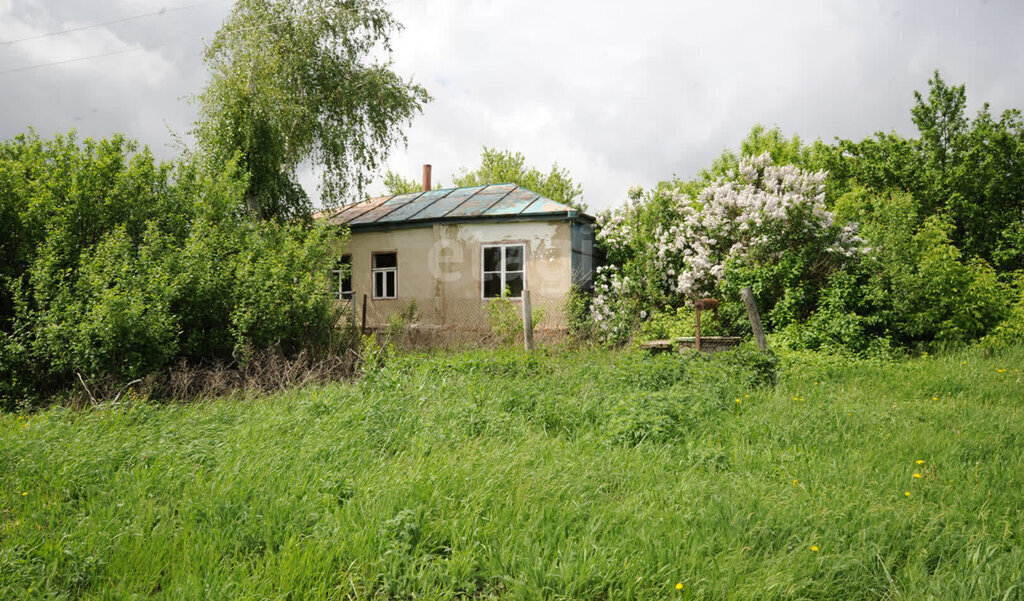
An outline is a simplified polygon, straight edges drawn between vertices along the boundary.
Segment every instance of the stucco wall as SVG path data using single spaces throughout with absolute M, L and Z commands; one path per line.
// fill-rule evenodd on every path
M 527 222 L 443 224 L 383 231 L 353 232 L 343 252 L 352 257 L 352 286 L 360 314 L 365 293 L 367 301 L 366 319 L 368 327 L 379 327 L 386 324 L 390 315 L 405 308 L 412 299 L 416 301 L 420 325 L 473 330 L 486 329 L 488 325 L 486 309 L 487 301 L 482 298 L 482 245 L 496 243 L 523 243 L 526 248 L 526 288 L 530 290 L 533 307 L 543 309 L 544 319 L 536 326 L 540 330 L 560 330 L 566 327 L 563 305 L 572 281 L 570 223 L 565 221 L 531 221 Z M 371 256 L 377 252 L 397 252 L 397 299 L 372 299 Z

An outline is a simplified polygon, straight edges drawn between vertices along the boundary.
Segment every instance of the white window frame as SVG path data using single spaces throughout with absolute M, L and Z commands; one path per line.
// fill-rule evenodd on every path
M 341 269 L 336 269 L 332 270 L 333 277 L 336 282 L 337 287 L 334 293 L 336 299 L 341 300 L 348 300 L 354 298 L 354 290 L 352 286 L 353 281 L 352 258 L 351 254 L 343 254 L 341 260 L 343 264 L 348 257 L 348 278 L 349 288 L 346 292 L 344 288 L 344 280 Z
M 399 283 L 397 273 L 398 269 L 397 266 L 398 260 L 397 255 L 397 251 L 376 251 L 371 253 L 371 287 L 374 300 L 390 300 L 398 298 L 399 290 Z M 377 278 L 377 273 L 381 273 L 385 274 L 389 272 L 394 274 L 394 296 L 387 296 L 386 275 L 384 277 L 383 295 L 378 296 L 376 284 Z M 395 267 L 376 268 L 375 264 L 375 256 L 391 254 L 395 255 Z
M 481 300 L 492 300 L 496 298 L 503 298 L 511 300 L 521 300 L 523 295 L 515 296 L 505 296 L 504 292 L 506 288 L 506 278 L 508 274 L 506 256 L 508 247 L 520 247 L 522 250 L 522 268 L 523 290 L 527 290 L 527 244 L 524 242 L 514 242 L 510 243 L 499 243 L 485 244 L 481 246 L 480 262 L 481 268 L 480 272 L 481 276 L 480 282 Z M 501 295 L 497 297 L 487 297 L 485 291 L 485 276 L 489 273 L 501 273 Z M 501 267 L 500 271 L 486 271 L 485 254 L 488 248 L 501 248 Z M 519 273 L 519 271 L 514 271 L 511 273 Z

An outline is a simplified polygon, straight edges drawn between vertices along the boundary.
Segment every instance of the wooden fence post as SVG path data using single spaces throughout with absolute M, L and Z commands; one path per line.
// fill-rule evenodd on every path
M 701 348 L 701 324 L 700 320 L 701 314 L 701 308 L 699 304 L 695 308 L 695 350 L 700 352 Z
M 532 351 L 534 347 L 533 334 L 532 310 L 529 290 L 522 290 L 522 297 L 523 324 L 524 330 L 524 343 L 526 351 Z
M 747 311 L 755 339 L 760 350 L 765 351 L 767 350 L 766 340 L 756 303 L 751 288 L 748 286 L 742 288 L 740 292 Z

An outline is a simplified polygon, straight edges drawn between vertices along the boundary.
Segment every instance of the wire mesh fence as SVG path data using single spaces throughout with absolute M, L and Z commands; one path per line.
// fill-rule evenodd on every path
M 360 294 L 352 298 L 339 301 L 346 320 L 366 334 L 374 333 L 387 337 L 398 346 L 420 348 L 461 349 L 479 347 L 491 347 L 522 344 L 524 336 L 523 303 L 521 298 L 504 298 L 486 299 L 431 297 L 387 299 L 374 299 Z M 569 328 L 566 296 L 531 295 L 531 315 L 535 342 L 541 344 L 557 342 L 567 335 Z

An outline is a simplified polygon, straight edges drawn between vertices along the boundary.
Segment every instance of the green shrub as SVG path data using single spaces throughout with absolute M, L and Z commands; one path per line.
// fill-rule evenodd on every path
M 167 249 L 155 231 L 150 231 L 142 251 L 138 252 L 123 228 L 116 228 L 96 245 L 83 253 L 75 282 L 58 288 L 58 294 L 38 316 L 37 325 L 36 350 L 59 374 L 80 372 L 86 377 L 112 375 L 128 378 L 137 378 L 167 365 L 178 352 L 179 323 L 170 306 L 175 293 L 171 275 L 164 268 Z
M 593 339 L 593 325 L 589 318 L 591 293 L 573 284 L 566 298 L 564 308 L 570 338 L 578 342 Z
M 22 342 L 21 337 L 0 331 L 0 412 L 13 411 L 36 397 L 36 381 L 33 376 L 34 364 L 31 358 L 29 350 Z
M 509 346 L 516 343 L 521 336 L 523 329 L 523 322 L 521 304 L 512 302 L 508 297 L 504 297 L 490 299 L 487 304 L 488 323 L 492 333 L 502 345 Z M 534 307 L 531 311 L 532 321 L 534 328 L 538 327 L 545 317 L 544 308 Z
M 0 239 L 0 308 L 1 398 L 4 406 L 44 396 L 77 381 L 77 374 L 88 380 L 131 379 L 162 371 L 175 362 L 243 362 L 256 351 L 276 347 L 286 354 L 326 350 L 337 319 L 332 301 L 323 292 L 338 236 L 326 227 L 252 222 L 239 211 L 247 182 L 230 165 L 214 168 L 195 161 L 176 164 L 157 163 L 150 153 L 119 137 L 79 143 L 73 134 L 46 141 L 31 133 L 0 144 L 0 218 L 11 234 Z
M 920 221 L 919 201 L 907 194 L 878 196 L 855 190 L 837 201 L 837 214 L 860 222 L 862 234 L 872 248 L 871 256 L 856 270 L 860 290 L 850 290 L 842 304 L 850 310 L 866 317 L 865 321 L 875 334 L 906 345 L 935 340 L 946 343 L 959 343 L 977 339 L 1005 317 L 1008 308 L 1006 287 L 998 281 L 996 271 L 987 263 L 977 258 L 965 258 L 951 240 L 953 225 L 947 217 L 938 213 Z M 845 289 L 851 288 L 847 279 Z
M 1004 349 L 1019 345 L 1024 341 L 1024 272 L 1017 272 L 1015 283 L 1017 301 L 1008 312 L 1007 317 L 995 327 L 980 341 L 983 347 L 998 349 Z
M 815 310 L 805 322 L 792 324 L 781 331 L 775 340 L 788 348 L 799 349 L 814 349 L 836 354 L 844 354 L 858 356 L 890 356 L 895 352 L 889 337 L 883 334 L 884 325 L 876 314 L 863 315 L 857 311 L 861 308 L 863 290 L 856 277 L 846 271 L 836 274 L 830 279 Z
M 385 330 L 385 334 L 386 340 L 392 341 L 402 338 L 410 324 L 416 321 L 419 315 L 417 304 L 415 299 L 411 299 L 403 310 L 392 314 L 388 318 Z
M 396 354 L 396 350 L 392 342 L 388 339 L 380 340 L 375 333 L 362 336 L 359 350 L 361 359 L 360 365 L 363 375 L 370 381 L 386 367 L 391 365 L 392 361 Z
M 696 314 L 694 308 L 685 306 L 674 309 L 666 307 L 662 310 L 651 313 L 641 325 L 638 338 L 642 340 L 671 339 L 678 337 L 691 337 L 695 335 L 695 320 Z M 701 322 L 701 336 L 715 336 L 722 335 L 726 329 L 721 316 L 716 319 L 712 311 L 703 311 Z

